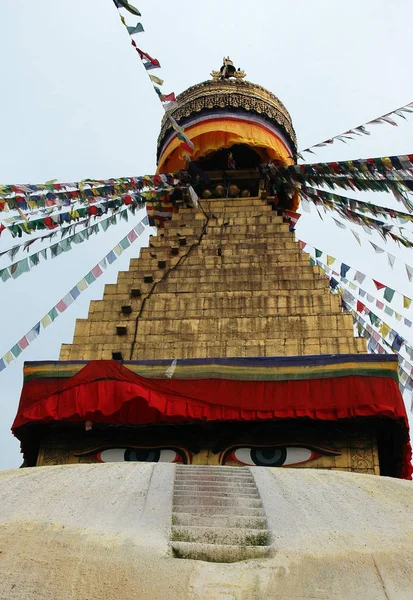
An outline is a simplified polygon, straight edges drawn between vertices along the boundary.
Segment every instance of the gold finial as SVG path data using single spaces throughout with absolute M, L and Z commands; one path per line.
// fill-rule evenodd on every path
M 234 78 L 238 80 L 244 79 L 246 75 L 244 71 L 235 68 L 233 63 L 229 57 L 223 57 L 223 64 L 219 71 L 212 71 L 211 76 L 214 80 Z

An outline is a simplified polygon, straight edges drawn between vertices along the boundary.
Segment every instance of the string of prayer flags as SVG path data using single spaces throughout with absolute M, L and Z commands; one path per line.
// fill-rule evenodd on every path
M 8 365 L 16 358 L 40 335 L 42 328 L 45 329 L 77 299 L 81 293 L 85 290 L 98 278 L 102 275 L 104 270 L 116 260 L 145 230 L 148 225 L 148 217 L 145 216 L 119 243 L 72 288 L 68 294 L 67 294 L 39 321 L 0 359 L 0 372 L 7 368 Z
M 369 316 L 371 324 L 379 328 L 379 334 L 390 348 L 398 354 L 403 346 L 406 352 L 411 359 L 413 358 L 413 348 L 409 346 L 406 340 L 386 323 L 383 321 L 355 297 L 348 289 L 342 285 L 348 283 L 346 279 L 341 277 L 341 283 L 336 279 L 329 275 L 330 281 L 330 286 L 333 291 L 337 291 L 341 296 L 344 303 L 356 319 L 361 318 L 360 313 L 365 312 Z M 413 375 L 413 366 L 410 364 L 410 370 Z M 408 326 L 412 327 L 412 322 L 408 321 Z M 326 273 L 327 267 L 322 270 Z M 356 309 L 352 308 L 355 303 Z M 388 315 L 393 316 L 391 311 Z M 317 265 L 321 266 L 318 260 Z M 382 307 L 385 306 L 381 302 Z
M 353 281 L 362 284 L 366 278 L 366 275 L 358 270 L 344 263 L 339 263 L 335 257 L 332 256 L 325 253 L 321 250 L 312 246 L 308 243 L 301 240 L 298 240 L 302 249 L 307 247 L 313 249 L 317 262 L 317 266 L 322 266 L 322 263 L 319 264 L 319 260 L 324 253 L 325 255 L 326 270 L 335 263 L 338 262 L 338 265 L 332 273 L 346 279 L 349 270 L 354 269 L 354 276 Z M 395 294 L 401 297 L 404 308 L 409 308 L 411 304 L 412 299 L 381 282 L 372 278 L 369 278 L 378 291 L 384 290 L 384 298 L 390 303 L 393 299 Z M 411 270 L 413 275 L 413 268 L 409 267 Z M 372 296 L 370 301 L 375 300 Z M 349 282 L 350 286 L 353 282 Z
M 109 217 L 64 238 L 59 242 L 44 249 L 40 250 L 33 254 L 4 268 L 0 269 L 0 281 L 5 282 L 11 279 L 16 279 L 39 264 L 41 259 L 55 258 L 63 253 L 72 249 L 72 244 L 78 245 L 88 240 L 92 234 L 97 234 L 100 230 L 105 231 L 112 225 L 116 225 L 118 218 L 127 219 L 128 212 L 135 213 L 135 206 L 129 206 L 118 213 L 114 213 Z M 11 260 L 17 254 L 14 252 L 27 244 L 23 244 L 12 249 L 9 253 Z M 44 237 L 39 239 L 43 241 L 47 238 L 50 239 L 56 235 L 55 233 Z M 37 243 L 39 237 L 32 241 Z M 85 224 L 85 221 L 76 225 Z
M 0 185 L 0 211 L 18 210 L 27 211 L 26 215 L 31 212 L 45 210 L 56 206 L 60 208 L 74 205 L 78 203 L 83 204 L 89 204 L 97 198 L 113 197 L 132 192 L 140 192 L 145 189 L 159 191 L 173 187 L 178 189 L 182 184 L 182 177 L 186 178 L 186 173 L 178 174 L 160 174 L 148 176 L 128 177 L 105 180 L 85 180 L 78 182 L 74 182 L 38 184 Z M 23 216 L 19 213 L 17 219 Z
M 362 213 L 370 213 L 376 216 L 385 217 L 393 219 L 397 219 L 403 224 L 407 222 L 413 222 L 413 214 L 399 211 L 386 207 L 381 206 L 325 191 L 309 187 L 303 186 L 300 191 L 303 196 L 317 204 L 318 203 L 326 206 L 331 209 L 336 209 L 336 204 L 343 208 L 351 209 L 354 213 L 355 210 Z
M 140 49 L 136 47 L 136 50 L 138 53 L 145 69 L 148 70 L 159 68 L 161 67 L 161 66 L 158 60 L 153 58 L 148 54 Z
M 352 314 L 360 334 L 368 340 L 368 348 L 369 352 L 383 354 L 387 353 L 385 347 L 380 344 L 380 339 L 385 345 L 389 346 L 387 342 L 380 337 L 380 335 L 367 324 L 362 317 L 353 311 L 350 306 L 345 303 L 346 307 Z M 413 382 L 411 365 L 404 359 L 400 355 L 397 349 L 397 344 L 393 343 L 390 347 L 395 353 L 399 354 L 399 366 L 398 370 L 399 378 L 399 383 L 402 393 L 405 389 L 410 392 L 413 391 Z M 396 338 L 398 338 L 396 333 Z
M 159 99 L 176 133 L 177 139 L 181 142 L 181 146 L 191 155 L 194 149 L 194 144 L 185 133 L 182 127 L 176 129 L 177 124 L 174 119 L 175 125 L 172 123 L 170 113 L 176 106 L 176 98 L 174 93 L 165 94 L 160 88 L 164 83 L 163 79 L 149 73 L 147 74 Z M 159 61 L 153 58 L 148 54 L 144 52 L 138 47 L 132 38 L 131 43 L 137 52 L 144 66 L 147 71 L 160 67 Z M 127 26 L 124 18 L 120 15 L 121 21 L 127 30 L 131 38 L 133 34 L 143 32 L 143 27 L 139 22 L 135 27 Z M 131 11 L 127 2 L 120 5 Z M 114 0 L 116 7 L 120 8 Z
M 395 115 L 404 119 L 406 119 L 405 113 L 409 113 L 413 112 L 413 101 L 392 111 L 356 127 L 348 130 L 341 134 L 332 137 L 312 146 L 300 151 L 299 157 L 302 158 L 301 154 L 305 152 L 308 153 L 315 154 L 312 149 L 323 147 L 333 144 L 336 139 L 346 144 L 348 140 L 355 139 L 355 136 L 371 135 L 371 133 L 366 128 L 367 126 L 385 123 L 395 126 L 399 125 L 391 117 Z

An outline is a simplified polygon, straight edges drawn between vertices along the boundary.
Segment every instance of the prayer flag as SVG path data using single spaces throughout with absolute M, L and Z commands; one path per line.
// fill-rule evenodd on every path
M 40 321 L 43 327 L 43 328 L 47 328 L 52 322 L 49 315 L 45 315 Z
M 93 275 L 97 278 L 103 274 L 103 272 L 98 264 L 92 270 Z
M 96 279 L 92 272 L 89 272 L 84 278 L 85 280 L 89 285 L 93 283 Z
M 137 33 L 144 32 L 144 29 L 141 23 L 139 21 L 136 26 L 126 26 L 127 29 L 129 34 L 132 35 L 136 34 Z
M 348 271 L 350 268 L 349 266 L 343 263 L 341 264 L 340 275 L 345 278 Z
M 413 268 L 406 264 L 405 266 L 407 274 L 409 281 L 412 281 L 413 277 Z
M 3 358 L 1 358 L 0 361 L 0 372 L 6 368 L 6 364 Z
M 26 336 L 24 336 L 18 343 L 18 344 L 22 351 L 23 350 L 29 346 L 29 343 Z
M 67 305 L 65 304 L 63 300 L 60 300 L 56 306 L 57 310 L 61 313 L 65 311 L 67 309 Z
M 403 304 L 404 308 L 409 309 L 412 301 L 411 299 L 405 296 L 403 296 Z
M 334 257 L 327 255 L 327 265 L 331 266 L 335 261 L 336 259 Z
M 71 295 L 74 300 L 80 295 L 80 291 L 76 285 L 70 292 Z
M 16 359 L 20 354 L 21 354 L 22 350 L 19 346 L 20 345 L 16 344 L 11 348 L 11 352 Z
M 386 323 L 382 323 L 380 328 L 379 331 L 382 338 L 386 338 L 390 332 L 391 330 L 391 329 Z
M 49 311 L 48 315 L 50 318 L 52 322 L 58 317 L 58 312 L 57 314 L 56 306 Z
M 149 74 L 149 78 L 150 78 L 152 82 L 158 85 L 163 85 L 164 82 L 165 81 L 153 75 Z
M 76 286 L 79 290 L 81 292 L 87 289 L 88 285 L 85 278 L 81 278 L 83 279 L 79 281 Z
M 109 265 L 113 263 L 116 259 L 116 256 L 114 252 L 112 251 L 110 251 L 106 256 L 107 261 L 109 264 Z
M 136 16 L 141 16 L 141 13 L 133 6 L 126 0 L 113 0 L 116 7 L 119 8 L 125 8 L 129 12 L 132 14 Z
M 385 284 L 383 284 L 373 279 L 373 281 L 378 291 L 379 290 L 380 290 L 386 287 Z
M 391 302 L 394 296 L 395 292 L 396 291 L 388 287 L 387 286 L 384 292 L 384 299 L 389 302 Z
M 174 92 L 173 92 L 169 94 L 161 94 L 160 97 L 161 102 L 174 102 L 176 101 L 176 97 Z

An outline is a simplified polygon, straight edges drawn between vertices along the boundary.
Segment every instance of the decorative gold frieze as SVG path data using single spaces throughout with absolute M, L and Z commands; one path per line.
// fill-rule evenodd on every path
M 210 80 L 190 87 L 177 97 L 178 107 L 170 112 L 174 119 L 179 120 L 200 112 L 205 109 L 234 107 L 239 108 L 262 115 L 283 127 L 296 147 L 297 143 L 296 136 L 292 123 L 291 117 L 282 102 L 273 94 L 261 86 L 246 81 L 225 79 L 227 80 Z M 167 132 L 170 128 L 170 124 L 166 116 L 162 120 L 161 132 L 158 138 L 158 151 Z

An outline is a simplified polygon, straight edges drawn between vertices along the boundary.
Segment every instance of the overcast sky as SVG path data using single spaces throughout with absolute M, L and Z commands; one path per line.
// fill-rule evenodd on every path
M 165 93 L 178 92 L 209 77 L 210 70 L 220 68 L 223 55 L 230 55 L 236 66 L 246 70 L 248 80 L 262 85 L 279 96 L 291 113 L 301 149 L 413 101 L 413 83 L 409 67 L 413 43 L 413 5 L 411 0 L 346 0 L 296 0 L 289 2 L 262 0 L 252 3 L 245 0 L 171 3 L 164 0 L 132 0 L 140 10 L 145 31 L 137 37 L 141 48 L 160 60 Z M 39 183 L 55 178 L 61 181 L 152 174 L 155 170 L 156 142 L 163 111 L 111 0 L 0 0 L 0 81 L 0 116 L 1 122 L 0 183 Z M 123 222 L 58 258 L 45 262 L 15 281 L 0 284 L 2 302 L 0 356 L 4 354 L 142 218 L 142 212 L 127 223 Z M 0 375 L 0 469 L 20 465 L 19 449 L 9 430 L 18 405 L 24 360 L 58 359 L 61 342 L 71 342 L 76 317 L 86 317 L 90 299 L 102 297 L 104 282 L 115 282 L 117 269 L 127 269 L 129 258 L 138 254 L 138 246 L 131 248 L 32 345 Z M 383 246 L 383 240 L 352 225 L 363 237 L 362 247 L 358 246 L 349 230 L 338 229 L 328 215 L 322 222 L 313 208 L 311 215 L 304 214 L 297 228 L 297 237 L 328 252 L 344 262 L 412 297 L 412 286 L 406 278 L 403 263 L 413 264 L 413 253 L 388 242 L 385 249 L 397 257 L 393 271 L 384 257 L 376 256 L 367 239 Z M 344 145 L 338 142 L 308 159 L 324 161 L 413 153 L 413 118 L 396 128 L 384 124 L 372 130 L 372 135 Z M 390 195 L 363 193 L 356 197 L 404 210 Z M 0 239 L 0 250 L 16 244 L 4 233 Z M 399 328 L 401 334 L 413 344 L 412 329 Z M 11 261 L 1 258 L 0 269 Z M 401 309 L 396 297 L 391 307 Z M 136 24 L 137 18 L 128 16 L 128 22 Z

